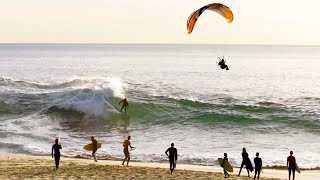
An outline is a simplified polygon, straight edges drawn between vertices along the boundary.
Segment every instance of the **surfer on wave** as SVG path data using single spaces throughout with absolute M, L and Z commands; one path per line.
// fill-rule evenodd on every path
M 129 105 L 125 97 L 124 99 L 119 102 L 119 106 L 122 102 L 122 106 L 120 111 L 122 112 L 123 108 L 126 113 L 126 109 Z

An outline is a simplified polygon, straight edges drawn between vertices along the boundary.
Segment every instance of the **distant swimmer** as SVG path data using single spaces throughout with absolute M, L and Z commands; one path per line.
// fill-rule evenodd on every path
M 165 153 L 168 156 L 170 164 L 170 171 L 172 175 L 174 169 L 176 166 L 177 156 L 178 158 L 177 150 L 178 149 L 174 148 L 174 143 L 171 143 L 171 147 L 166 150 Z M 169 151 L 169 156 L 168 154 Z
M 290 151 L 290 156 L 287 157 L 287 165 L 289 173 L 289 180 L 290 180 L 291 176 L 291 172 L 292 170 L 293 180 L 295 179 L 296 161 L 296 160 L 294 156 L 293 155 L 293 151 Z
M 242 169 L 245 164 L 248 173 L 248 177 L 250 177 L 249 169 L 252 173 L 253 169 L 252 164 L 249 158 L 248 152 L 247 154 L 245 147 L 244 149 L 243 147 L 242 158 L 243 160 L 242 161 L 240 169 L 238 176 L 240 176 L 241 172 Z
M 222 70 L 223 69 L 229 70 L 228 66 L 224 63 L 226 63 L 226 59 L 225 61 L 223 56 L 222 60 L 219 56 L 218 59 L 219 57 L 219 63 L 218 64 Z
M 130 142 L 131 136 L 128 136 L 127 140 L 124 141 L 123 146 L 124 147 L 123 151 L 125 155 L 125 157 L 122 164 L 123 166 L 125 162 L 127 159 L 127 166 L 128 166 L 130 159 L 129 146 L 132 150 L 134 147 L 132 147 Z
M 95 162 L 97 162 L 96 155 L 97 154 L 95 154 L 98 148 L 98 146 L 97 142 L 93 136 L 91 137 L 92 145 L 93 149 L 92 154 L 93 157 Z
M 56 169 L 58 169 L 60 160 L 60 149 L 62 149 L 61 145 L 59 144 L 59 140 L 57 139 L 55 139 L 55 143 L 52 147 L 52 159 L 54 156 L 55 160 Z
M 223 167 L 225 162 L 229 162 L 228 161 L 227 153 L 224 153 L 224 157 L 222 163 L 221 162 L 221 167 Z M 230 177 L 230 175 L 228 173 L 225 169 L 223 169 L 224 171 L 225 178 Z
M 119 102 L 119 106 L 122 102 L 122 106 L 120 111 L 122 112 L 123 108 L 126 113 L 126 109 L 129 105 L 125 97 L 124 99 Z
M 259 152 L 256 153 L 256 158 L 254 158 L 255 170 L 254 180 L 256 180 L 256 175 L 258 174 L 257 178 L 258 180 L 260 176 L 260 172 L 262 169 L 262 160 L 263 159 L 259 158 Z

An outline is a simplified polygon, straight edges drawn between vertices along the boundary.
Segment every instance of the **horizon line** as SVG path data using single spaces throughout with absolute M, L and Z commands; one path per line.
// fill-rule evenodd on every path
M 64 44 L 69 45 L 67 44 L 74 45 L 186 45 L 190 46 L 194 45 L 199 46 L 211 46 L 209 45 L 218 46 L 303 46 L 316 47 L 320 47 L 320 44 L 272 44 L 252 43 L 247 43 L 249 44 L 243 43 L 235 43 L 233 44 L 229 43 L 223 44 L 199 43 L 184 43 L 186 44 L 180 43 L 107 43 L 109 42 L 104 43 L 100 43 L 82 42 L 8 42 L 4 43 L 0 43 L 0 45 L 7 45 L 22 44 L 29 45 L 27 44 L 33 45 L 31 44 L 35 45 L 39 44 L 40 46 L 41 44 L 48 45 L 62 45 Z

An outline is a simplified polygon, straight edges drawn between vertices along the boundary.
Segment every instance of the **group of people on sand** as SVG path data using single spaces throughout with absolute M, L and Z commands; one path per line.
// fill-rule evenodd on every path
M 174 146 L 174 143 L 171 143 L 171 147 L 166 150 L 165 153 L 167 156 L 169 160 L 170 166 L 170 173 L 172 174 L 176 166 L 176 162 L 178 158 L 177 150 Z M 123 145 L 123 152 L 125 156 L 125 157 L 122 163 L 123 167 L 125 164 L 123 163 L 127 162 L 126 165 L 127 166 L 129 165 L 130 159 L 130 154 L 129 147 L 131 151 L 132 150 L 136 148 L 132 146 L 130 140 L 131 140 L 131 136 L 128 136 L 126 140 L 124 140 Z M 55 161 L 56 169 L 60 168 L 59 167 L 60 159 L 60 149 L 62 149 L 61 143 L 60 145 L 58 139 L 55 139 L 55 143 L 52 147 L 52 157 L 54 157 Z M 92 152 L 92 157 L 94 158 L 94 162 L 97 162 L 96 153 L 98 149 L 98 143 L 96 139 L 92 136 L 91 138 Z
M 244 149 L 243 147 L 242 157 L 242 161 L 238 175 L 239 176 L 240 176 L 242 169 L 245 166 L 248 173 L 248 177 L 250 177 L 250 172 L 254 171 L 253 170 L 253 167 L 250 159 L 248 154 L 245 147 Z M 290 155 L 287 158 L 287 165 L 289 173 L 289 180 L 291 180 L 291 172 L 292 174 L 293 180 L 295 179 L 296 164 L 296 160 L 294 156 L 293 155 L 293 151 L 290 151 Z M 259 152 L 257 152 L 256 155 L 255 159 L 254 157 L 255 171 L 254 180 L 257 178 L 258 179 L 260 178 L 260 174 L 262 170 L 262 160 L 259 156 Z M 227 153 L 224 153 L 224 157 L 222 163 L 221 162 L 221 167 L 224 167 L 224 163 L 229 161 L 228 160 Z M 228 178 L 229 176 L 228 172 L 224 169 L 223 168 L 225 178 Z
M 131 136 L 128 136 L 126 140 L 123 143 L 123 152 L 125 156 L 124 160 L 123 160 L 122 164 L 123 166 L 126 161 L 127 161 L 127 165 L 126 163 L 127 167 L 130 161 L 130 157 L 129 146 L 131 150 L 135 148 L 136 147 L 131 146 L 131 141 L 130 143 Z M 92 152 L 92 157 L 93 157 L 95 162 L 97 162 L 96 153 L 98 148 L 98 144 L 94 137 L 92 135 L 91 140 L 93 149 Z
M 174 146 L 174 143 L 171 143 L 171 147 L 168 148 L 165 152 L 169 160 L 170 168 L 170 173 L 172 174 L 174 169 L 176 168 L 176 162 L 178 158 L 178 155 L 177 150 Z M 253 167 L 250 160 L 249 155 L 246 150 L 246 148 L 243 148 L 242 157 L 242 161 L 238 175 L 239 177 L 240 175 L 242 170 L 245 165 L 248 175 L 249 178 L 250 176 L 250 172 L 254 171 L 253 170 Z M 130 161 L 130 153 L 129 149 L 130 147 L 130 150 L 136 148 L 131 145 L 130 139 L 131 141 L 131 136 L 128 136 L 126 140 L 123 143 L 123 152 L 125 156 L 125 157 L 122 163 L 123 167 L 125 164 L 123 163 L 127 162 L 125 166 L 128 166 Z M 292 172 L 293 180 L 295 179 L 296 161 L 295 157 L 293 155 L 293 151 L 290 151 L 290 156 L 287 157 L 287 165 L 289 173 L 289 180 L 291 179 L 291 174 Z M 60 149 L 62 149 L 62 147 L 59 143 L 58 138 L 57 140 L 56 138 L 55 143 L 52 147 L 52 155 L 55 159 L 55 163 L 57 170 L 59 166 L 60 156 Z M 259 152 L 257 152 L 255 157 L 254 159 L 255 171 L 254 180 L 260 178 L 260 174 L 262 170 L 262 160 L 259 156 Z M 98 149 L 98 144 L 96 139 L 92 136 L 91 139 L 93 149 L 92 152 L 92 158 L 93 156 L 95 162 L 97 162 L 96 153 Z M 224 163 L 228 162 L 228 158 L 227 153 L 224 153 L 224 157 L 220 167 L 224 167 Z M 223 169 L 223 171 L 225 178 L 226 178 L 230 177 L 226 169 Z

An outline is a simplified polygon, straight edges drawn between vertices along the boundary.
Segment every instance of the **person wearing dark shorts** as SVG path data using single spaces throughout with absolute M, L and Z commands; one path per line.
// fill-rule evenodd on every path
M 55 139 L 55 143 L 52 147 L 52 159 L 54 156 L 55 160 L 56 169 L 58 169 L 60 160 L 60 149 L 62 149 L 61 145 L 59 144 L 59 140 L 57 139 Z
M 290 151 L 290 156 L 287 157 L 287 163 L 289 174 L 289 180 L 291 179 L 291 173 L 292 171 L 293 179 L 294 180 L 295 178 L 296 162 L 296 160 L 294 156 L 293 155 L 293 151 Z
M 254 180 L 256 179 L 256 175 L 258 174 L 257 180 L 258 178 L 259 180 L 261 170 L 262 168 L 262 160 L 263 159 L 259 158 L 259 152 L 256 153 L 256 158 L 254 158 L 255 170 Z
M 170 166 L 170 171 L 172 175 L 174 169 L 175 168 L 178 154 L 177 155 L 177 150 L 178 149 L 174 148 L 174 143 L 171 143 L 171 147 L 167 149 L 165 153 L 169 158 Z M 169 156 L 168 154 L 169 151 Z
M 94 157 L 94 161 L 97 162 L 96 155 L 95 154 L 97 150 L 97 142 L 93 136 L 91 138 L 93 149 L 92 156 Z

